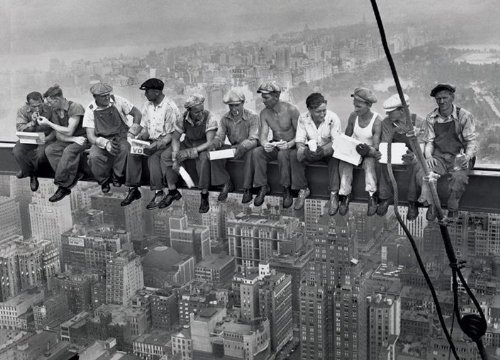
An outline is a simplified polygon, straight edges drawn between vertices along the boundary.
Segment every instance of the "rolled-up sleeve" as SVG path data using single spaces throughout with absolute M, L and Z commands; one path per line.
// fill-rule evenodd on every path
M 466 154 L 472 157 L 476 155 L 478 149 L 477 140 L 477 135 L 476 131 L 475 122 L 473 115 L 468 113 L 462 117 L 462 130 L 461 135 L 462 135 L 466 150 Z
M 427 117 L 424 124 L 424 129 L 423 140 L 425 143 L 429 143 L 434 141 L 435 137 L 434 127 L 434 123 L 435 119 L 430 116 L 427 116 Z
M 23 108 L 21 108 L 17 111 L 16 122 L 16 130 L 19 131 L 33 131 L 33 126 L 30 119 L 29 121 L 28 119 L 29 115 L 25 112 Z
M 218 146 L 223 145 L 227 134 L 227 126 L 226 122 L 227 120 L 224 116 L 219 123 L 218 127 L 214 140 L 218 141 L 221 144 Z
M 143 104 L 141 112 L 142 114 L 140 125 L 144 128 L 148 129 L 149 128 L 149 124 L 148 109 L 147 103 L 146 103 L 144 104 Z
M 332 122 L 330 132 L 331 140 L 333 141 L 340 133 L 341 135 L 341 123 L 340 119 L 336 114 L 332 114 Z
M 93 109 L 92 109 L 89 107 L 88 106 L 85 110 L 85 111 L 82 123 L 82 127 L 87 128 L 95 128 L 94 113 Z
M 215 116 L 211 113 L 209 113 L 208 118 L 206 124 L 206 132 L 216 130 L 218 129 L 218 122 Z
M 306 143 L 307 141 L 307 133 L 303 116 L 301 114 L 298 120 L 296 133 L 296 137 L 295 139 L 296 143 Z

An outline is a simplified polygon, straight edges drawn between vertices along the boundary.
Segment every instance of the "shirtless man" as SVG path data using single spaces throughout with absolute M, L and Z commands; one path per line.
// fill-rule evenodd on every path
M 289 208 L 293 202 L 293 198 L 291 192 L 291 182 L 292 184 L 290 165 L 291 149 L 295 148 L 295 137 L 298 118 L 300 114 L 297 108 L 293 105 L 279 100 L 281 89 L 275 82 L 265 82 L 260 85 L 257 91 L 262 97 L 265 107 L 260 114 L 260 139 L 261 147 L 257 147 L 254 151 L 253 163 L 254 167 L 254 187 L 259 188 L 259 192 L 254 201 L 254 206 L 261 206 L 270 189 L 267 183 L 267 165 L 269 161 L 278 160 L 280 178 L 280 182 L 284 188 L 283 195 L 283 208 Z M 269 129 L 272 129 L 272 141 L 269 141 Z M 243 200 L 251 201 L 251 194 L 249 198 Z
M 369 194 L 367 216 L 373 216 L 376 212 L 378 202 L 375 195 L 377 188 L 377 183 L 375 165 L 376 161 L 382 156 L 378 150 L 380 140 L 382 119 L 380 115 L 372 111 L 371 107 L 377 100 L 371 90 L 364 88 L 356 88 L 351 96 L 353 99 L 354 110 L 349 117 L 345 135 L 349 136 L 363 143 L 357 146 L 357 151 L 364 157 L 361 165 L 365 172 L 365 189 Z M 346 215 L 348 211 L 353 177 L 353 165 L 344 161 L 340 161 L 339 168 L 341 180 L 339 195 L 340 201 L 339 214 Z

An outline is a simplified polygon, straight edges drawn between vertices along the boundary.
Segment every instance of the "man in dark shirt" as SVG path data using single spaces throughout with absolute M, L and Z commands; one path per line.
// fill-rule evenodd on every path
M 32 92 L 27 95 L 26 104 L 19 109 L 17 113 L 16 124 L 16 130 L 19 132 L 43 132 L 45 135 L 45 144 L 25 144 L 18 141 L 13 149 L 13 154 L 21 170 L 15 176 L 19 178 L 30 177 L 30 187 L 32 191 L 37 191 L 39 184 L 38 180 L 36 176 L 39 165 L 46 161 L 45 154 L 45 148 L 47 144 L 54 140 L 55 136 L 51 127 L 45 125 L 41 125 L 40 121 L 46 118 L 48 122 L 52 121 L 53 114 L 51 109 L 48 105 L 44 104 L 42 94 L 38 92 Z
M 51 166 L 55 172 L 54 181 L 58 188 L 54 195 L 49 198 L 49 202 L 54 202 L 59 201 L 71 193 L 70 188 L 75 185 L 81 176 L 78 171 L 82 152 L 90 147 L 85 135 L 85 131 L 82 126 L 82 121 L 85 110 L 81 104 L 68 100 L 63 96 L 63 92 L 59 85 L 54 85 L 43 94 L 53 111 L 53 122 L 43 119 L 39 121 L 40 124 L 49 126 L 55 131 L 56 141 L 50 144 L 46 147 L 45 152 Z

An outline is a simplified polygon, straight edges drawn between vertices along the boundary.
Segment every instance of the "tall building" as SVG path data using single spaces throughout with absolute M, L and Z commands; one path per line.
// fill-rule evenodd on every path
M 0 275 L 2 280 L 0 283 L 0 301 L 5 301 L 12 297 L 16 296 L 20 290 L 20 285 L 19 278 L 20 276 L 17 255 L 17 243 L 23 240 L 21 235 L 14 235 L 1 241 L 0 246 Z
M 111 304 L 128 305 L 133 295 L 144 286 L 144 282 L 142 265 L 139 257 L 133 252 L 124 250 L 117 254 L 106 263 L 106 300 L 107 304 Z
M 181 201 L 177 201 L 167 208 L 161 209 L 154 211 L 152 221 L 152 235 L 156 237 L 160 242 L 167 246 L 171 246 L 170 241 L 170 234 L 169 217 L 182 217 L 186 213 L 185 208 L 185 203 L 181 198 Z
M 223 205 L 214 201 L 211 201 L 209 213 L 202 214 L 202 223 L 204 226 L 208 226 L 210 232 L 211 246 L 212 247 L 217 243 L 223 243 L 225 239 L 225 209 Z M 209 196 L 209 201 L 212 200 Z M 214 199 L 215 201 L 215 193 L 214 195 Z
M 384 344 L 386 345 L 392 335 L 399 336 L 400 332 L 401 312 L 401 301 L 399 297 L 400 296 L 376 294 L 367 298 L 367 317 L 368 321 L 367 328 L 368 334 L 367 349 L 368 359 L 377 359 L 380 352 L 383 350 Z
M 423 238 L 424 234 L 424 230 L 428 223 L 425 216 L 425 211 L 419 211 L 419 214 L 415 220 L 411 221 L 407 221 L 407 216 L 408 208 L 400 206 L 399 211 L 404 222 L 411 234 L 419 240 Z M 405 234 L 398 222 L 398 234 L 401 235 L 405 235 Z M 421 250 L 421 247 L 418 249 Z M 420 240 L 418 243 L 420 244 Z
M 18 180 L 15 176 L 5 177 L 8 178 L 10 183 L 9 196 L 17 201 L 19 205 L 21 222 L 22 234 L 25 239 L 29 239 L 32 235 L 30 217 L 30 213 L 29 206 L 32 200 L 33 193 L 30 189 L 29 184 L 29 178 L 19 179 Z
M 22 235 L 21 223 L 21 219 L 19 205 L 14 198 L 0 196 L 0 226 L 2 230 L 0 234 L 0 240 L 11 236 L 18 235 Z
M 227 219 L 227 231 L 229 250 L 229 255 L 234 256 L 236 260 L 237 271 L 243 272 L 244 268 L 257 267 L 261 261 L 269 260 L 272 256 L 277 256 L 286 252 L 294 252 L 295 248 L 294 244 L 296 240 L 295 234 L 299 227 L 299 220 L 296 218 L 273 215 L 267 216 L 241 213 L 233 219 Z
M 300 288 L 300 310 L 301 332 L 301 359 L 334 359 L 333 354 L 329 354 L 328 342 L 329 338 L 327 320 L 326 316 L 329 298 L 324 288 L 313 281 L 304 281 Z
M 144 235 L 144 224 L 143 219 L 144 209 L 139 201 L 134 202 L 127 206 L 123 207 L 120 204 L 125 194 L 119 192 L 115 193 L 102 194 L 91 196 L 91 209 L 103 210 L 104 214 L 104 219 L 105 223 L 110 224 L 117 228 L 125 229 L 130 235 L 132 241 L 142 239 Z
M 210 239 L 210 232 L 208 226 L 198 225 L 189 225 L 187 214 L 182 217 L 170 217 L 169 221 L 170 231 L 170 246 L 180 253 L 194 256 L 195 260 L 197 263 L 201 261 L 211 254 Z

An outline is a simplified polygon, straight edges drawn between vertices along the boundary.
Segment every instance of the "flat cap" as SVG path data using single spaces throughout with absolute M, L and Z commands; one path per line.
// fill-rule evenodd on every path
M 45 98 L 50 97 L 58 96 L 62 96 L 62 90 L 58 84 L 54 84 L 53 86 L 49 87 L 43 95 Z
M 195 95 L 190 95 L 187 99 L 184 104 L 185 109 L 189 109 L 193 107 L 204 103 L 205 99 L 206 98 L 202 95 L 198 94 L 193 94 Z
M 281 92 L 281 87 L 274 81 L 269 81 L 261 83 L 257 91 L 257 93 L 263 93 L 265 94 L 275 92 Z
M 105 83 L 100 82 L 95 84 L 90 88 L 90 92 L 94 95 L 102 95 L 107 94 L 113 91 L 113 90 L 112 86 L 106 83 Z
M 384 110 L 388 113 L 389 113 L 401 107 L 402 107 L 401 98 L 400 100 L 399 94 L 394 94 L 384 101 L 383 106 Z M 404 98 L 407 105 L 409 105 L 409 96 L 406 94 L 404 94 Z
M 164 82 L 159 79 L 155 78 L 150 78 L 140 85 L 140 90 L 154 89 L 155 90 L 163 90 L 164 86 Z
M 435 97 L 435 96 L 439 91 L 446 90 L 450 91 L 451 93 L 455 93 L 456 89 L 456 87 L 448 83 L 439 83 L 432 89 L 430 95 L 431 97 Z
M 231 89 L 224 95 L 223 100 L 224 104 L 239 104 L 245 101 L 245 95 L 239 90 L 235 89 Z
M 352 98 L 371 104 L 378 102 L 376 97 L 370 89 L 361 87 L 357 87 L 351 95 Z

